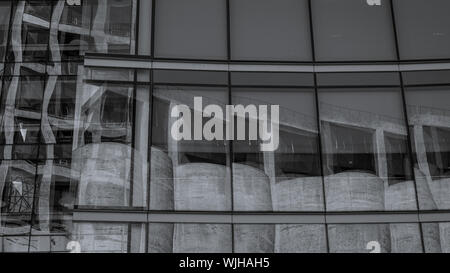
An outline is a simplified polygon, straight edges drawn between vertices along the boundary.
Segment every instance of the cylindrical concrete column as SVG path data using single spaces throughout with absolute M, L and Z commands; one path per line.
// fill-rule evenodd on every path
M 387 224 L 341 224 L 337 225 L 328 225 L 329 247 L 331 253 L 367 253 L 371 250 L 366 249 L 368 242 L 375 241 L 380 244 L 381 253 L 391 253 L 391 247 L 389 225 Z
M 216 164 L 204 163 L 191 163 L 182 165 L 176 167 L 175 173 L 176 173 L 174 182 L 175 188 L 175 210 L 218 211 L 227 211 L 231 209 L 231 198 L 229 177 L 229 173 L 226 166 Z
M 275 211 L 323 211 L 324 209 L 322 183 L 322 177 L 300 177 L 276 182 L 273 187 L 273 206 Z
M 331 175 L 325 177 L 325 185 L 327 209 L 329 211 L 384 211 L 384 181 L 379 177 L 369 173 L 349 171 Z
M 233 184 L 234 206 L 234 211 L 272 211 L 272 205 L 270 181 L 268 177 L 263 171 L 248 165 L 233 163 Z M 243 253 L 255 252 L 260 253 L 272 253 L 274 249 L 275 236 L 274 225 L 234 225 L 235 243 L 235 251 Z
M 275 253 L 327 253 L 326 243 L 327 245 L 326 239 L 327 240 L 326 236 L 325 225 L 313 224 L 298 225 L 296 224 L 280 224 L 276 226 L 276 234 Z
M 425 253 L 442 253 L 440 238 L 439 223 L 423 223 L 422 226 L 422 231 L 424 246 Z
M 390 224 L 391 244 L 391 253 L 421 253 L 422 251 L 421 232 L 420 234 L 419 224 L 416 223 L 412 224 Z
M 234 248 L 235 252 L 240 253 L 273 253 L 274 251 L 275 225 L 266 225 L 252 224 L 248 225 L 242 224 L 235 224 L 234 227 Z
M 196 253 L 200 252 L 223 253 L 227 253 L 232 252 L 232 246 L 231 225 L 227 224 L 175 224 L 174 235 L 174 244 L 173 249 L 174 253 Z
M 149 223 L 148 244 L 148 253 L 173 253 L 173 242 L 174 228 L 174 224 Z
M 263 171 L 248 165 L 233 163 L 233 185 L 234 207 L 234 211 L 272 211 L 272 204 L 270 182 L 269 178 Z

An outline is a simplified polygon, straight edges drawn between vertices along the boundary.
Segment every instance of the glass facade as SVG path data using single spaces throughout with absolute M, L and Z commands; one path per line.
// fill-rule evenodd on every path
M 0 1 L 0 252 L 161 252 L 290 253 L 313 252 L 370 252 L 370 243 L 376 241 L 381 252 L 450 252 L 450 66 L 450 23 L 445 13 L 448 3 L 443 0 L 381 0 L 379 5 L 370 5 L 364 0 L 88 0 Z M 276 132 L 278 137 L 275 150 L 266 150 L 267 134 Z M 174 137 L 175 127 L 183 138 Z M 276 115 L 270 108 L 278 105 Z M 268 126 L 266 120 L 278 120 Z

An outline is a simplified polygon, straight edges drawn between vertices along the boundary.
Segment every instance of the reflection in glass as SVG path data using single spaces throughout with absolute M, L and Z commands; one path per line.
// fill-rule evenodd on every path
M 315 118 L 315 102 L 313 90 L 307 89 L 290 89 L 276 90 L 272 89 L 233 88 L 232 105 L 244 105 L 250 112 L 252 105 L 267 105 L 270 109 L 272 105 L 279 105 L 280 110 L 279 117 L 279 146 L 274 152 L 264 152 L 260 150 L 261 140 L 249 140 L 250 130 L 257 130 L 251 126 L 254 118 L 247 112 L 245 117 L 235 117 L 235 128 L 238 124 L 240 119 L 245 118 L 246 140 L 238 140 L 237 136 L 233 142 L 233 171 L 234 209 L 244 211 L 323 211 L 322 185 L 319 160 L 317 124 Z M 272 95 L 276 92 L 276 96 Z
M 411 87 L 406 89 L 406 98 L 408 114 L 413 150 L 415 154 L 415 160 L 414 169 L 418 191 L 420 208 L 424 210 L 444 210 L 450 208 L 450 140 L 450 109 L 448 102 L 450 99 L 450 94 L 447 87 Z
M 187 110 L 193 113 L 188 117 L 184 117 L 192 126 L 179 129 L 185 131 L 190 135 L 194 137 L 194 116 L 202 115 L 203 109 L 194 109 L 194 96 L 202 97 L 203 106 L 214 104 L 218 105 L 222 110 L 227 103 L 227 90 L 223 88 L 199 88 L 156 86 L 153 92 L 153 111 L 152 146 L 151 171 L 150 208 L 158 210 L 174 210 L 226 211 L 231 209 L 229 166 L 227 162 L 227 151 L 226 140 L 217 140 L 207 141 L 201 136 L 196 140 L 182 140 L 178 141 L 171 135 L 171 130 L 174 123 L 178 118 L 170 116 L 173 108 L 178 105 L 187 105 Z M 210 118 L 200 116 L 199 120 L 205 124 Z M 200 124 L 200 131 L 204 127 Z
M 412 210 L 416 209 L 415 187 L 410 170 L 411 168 L 406 141 L 407 132 L 404 123 L 400 90 L 394 89 L 368 89 L 359 88 L 358 90 L 334 89 L 321 89 L 319 93 L 322 133 L 322 147 L 324 151 L 324 168 L 327 211 L 374 211 L 397 210 Z
M 149 223 L 148 246 L 148 252 L 151 253 L 232 253 L 232 236 L 231 225 L 227 224 L 173 224 Z
M 440 223 L 422 223 L 422 230 L 425 249 L 425 253 L 450 253 L 450 223 L 446 222 Z
M 421 233 L 420 233 L 419 224 L 340 224 L 336 225 L 328 225 L 328 236 L 330 253 L 368 253 L 372 251 L 379 251 L 378 253 L 422 253 Z M 374 241 L 380 248 L 371 248 Z
M 63 59 L 69 59 L 76 58 L 88 51 L 92 52 L 109 53 L 134 53 L 136 10 L 136 0 L 109 0 L 105 1 L 83 1 L 82 6 L 72 5 L 64 5 L 63 7 L 55 9 L 54 13 L 60 14 L 60 23 L 58 39 Z
M 148 108 L 148 104 L 142 104 L 141 93 L 149 91 L 145 88 L 136 88 L 131 84 L 114 84 L 100 81 L 96 83 L 85 83 L 81 92 L 77 95 L 75 112 L 76 120 L 72 167 L 78 179 L 78 205 L 87 206 L 143 206 L 145 201 L 146 160 L 139 151 L 133 149 L 133 129 L 136 128 L 137 136 L 135 140 L 142 142 L 141 134 L 146 126 L 140 126 L 143 117 L 139 116 L 139 123 L 134 127 L 134 118 L 135 105 L 141 107 Z M 135 90 L 138 95 L 138 102 L 134 96 Z
M 142 224 L 102 223 L 76 223 L 74 226 L 73 241 L 78 242 L 81 248 L 81 253 L 120 253 L 143 252 L 145 245 L 145 233 L 143 232 L 144 228 Z

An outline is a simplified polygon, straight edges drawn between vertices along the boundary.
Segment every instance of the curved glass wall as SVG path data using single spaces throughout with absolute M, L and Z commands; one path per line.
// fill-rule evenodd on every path
M 442 0 L 382 0 L 370 6 L 368 1 L 214 0 L 121 0 L 57 1 L 0 1 L 0 252 L 257 252 L 268 253 L 305 252 L 450 252 L 448 229 L 450 152 L 449 59 L 447 2 Z M 227 116 L 228 106 L 240 106 Z M 263 148 L 271 143 L 276 149 L 268 151 Z M 270 111 L 277 105 L 279 113 Z

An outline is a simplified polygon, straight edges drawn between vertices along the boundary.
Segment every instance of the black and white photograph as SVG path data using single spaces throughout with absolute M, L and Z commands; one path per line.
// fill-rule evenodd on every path
M 184 254 L 175 263 L 178 268 L 203 270 L 247 268 L 263 272 L 270 267 L 272 254 L 351 253 L 450 253 L 450 0 L 0 0 L 0 253 L 145 253 Z M 213 259 L 196 259 L 198 253 L 220 255 Z M 246 254 L 245 258 L 233 258 L 235 254 Z

